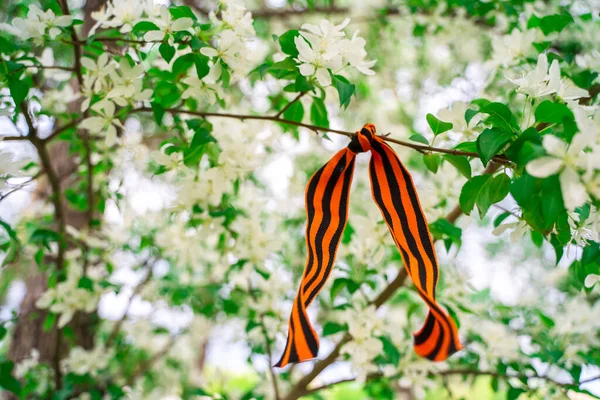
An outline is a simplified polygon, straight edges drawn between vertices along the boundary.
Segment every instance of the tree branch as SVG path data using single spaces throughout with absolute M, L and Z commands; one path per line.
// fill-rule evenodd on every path
M 543 380 L 558 387 L 565 388 L 573 388 L 600 378 L 600 376 L 594 378 L 583 380 L 573 383 L 565 383 L 559 382 L 545 375 L 540 375 L 536 374 L 532 375 L 520 374 L 503 374 L 493 371 L 485 371 L 469 369 L 449 369 L 451 370 L 439 371 L 428 374 L 433 377 L 438 376 L 444 378 L 455 375 L 470 376 L 476 377 L 483 376 L 489 376 L 500 379 L 509 379 L 513 378 L 522 379 L 527 379 L 534 378 Z M 356 381 L 356 378 L 347 378 L 332 382 L 308 389 L 304 393 L 304 395 L 312 394 L 322 390 L 329 389 L 335 386 Z M 367 381 L 379 379 L 386 377 L 381 373 L 375 373 L 367 376 Z M 449 386 L 445 385 L 447 390 Z
M 209 117 L 215 117 L 237 119 L 242 121 L 247 120 L 258 120 L 271 121 L 294 126 L 303 127 L 315 131 L 329 132 L 351 137 L 356 133 L 313 125 L 300 122 L 282 119 L 275 116 L 251 115 L 211 112 L 191 111 L 174 108 L 168 108 L 164 110 L 174 114 L 185 114 L 199 116 L 204 118 Z M 397 144 L 401 146 L 411 148 L 418 151 L 424 152 L 441 153 L 455 155 L 460 155 L 470 157 L 479 157 L 478 153 L 452 149 L 438 148 L 416 143 L 396 139 L 386 136 L 379 135 L 380 138 L 388 142 Z M 505 156 L 497 155 L 492 158 L 495 162 L 505 165 L 509 165 L 512 163 Z M 152 112 L 151 108 L 145 107 L 132 110 L 132 112 Z
M 279 118 L 278 119 L 296 102 L 303 96 L 307 93 L 305 92 L 300 92 L 298 95 L 283 108 L 275 115 L 275 118 Z
M 38 172 L 37 174 L 33 176 L 27 181 L 19 184 L 12 188 L 8 191 L 4 193 L 0 193 L 0 203 L 12 194 L 24 188 L 35 181 L 36 180 L 41 176 L 44 174 L 42 172 Z
M 106 342 L 106 347 L 110 346 L 116 338 L 124 322 L 127 318 L 129 311 L 134 299 L 141 291 L 151 280 L 153 275 L 153 270 L 151 265 L 146 276 L 135 288 L 132 294 L 129 298 L 127 303 L 125 309 L 123 316 L 117 321 L 112 330 Z M 142 268 L 147 268 L 150 264 L 150 258 L 143 263 Z
M 51 197 L 54 205 L 55 218 L 59 235 L 58 250 L 56 261 L 56 269 L 59 271 L 64 268 L 64 261 L 66 246 L 66 231 L 65 212 L 62 199 L 62 191 L 60 185 L 60 181 L 51 163 L 50 158 L 45 141 L 39 138 L 36 128 L 29 112 L 27 103 L 24 100 L 21 104 L 21 109 L 25 117 L 29 130 L 26 137 L 37 150 L 43 172 L 47 175 L 52 191 Z M 53 362 L 56 390 L 62 389 L 62 373 L 60 367 L 60 351 L 62 334 L 60 329 L 57 326 L 56 333 L 55 352 Z
M 273 389 L 275 400 L 281 400 L 279 387 L 276 375 L 274 371 L 273 364 L 273 356 L 270 339 L 265 325 L 264 319 L 265 315 L 261 313 L 260 318 L 260 322 L 261 328 L 265 341 L 265 348 L 267 353 L 269 366 L 268 366 L 270 374 L 272 381 Z M 250 295 L 255 302 L 259 301 L 258 300 L 255 295 L 251 286 L 249 282 L 249 291 Z
M 91 158 L 91 147 L 89 133 L 85 132 L 81 135 L 85 154 L 85 160 L 87 172 L 86 181 L 86 194 L 88 206 L 87 209 L 87 219 L 88 227 L 92 229 L 93 225 L 94 209 L 95 205 L 93 181 L 93 164 Z M 76 31 L 73 25 L 70 29 L 73 42 L 74 56 L 74 62 L 73 69 L 76 75 L 80 90 L 84 86 L 81 59 L 82 55 L 81 44 Z M 57 0 L 64 15 L 71 15 L 68 5 L 67 0 Z M 88 111 L 86 110 L 83 117 L 87 117 Z

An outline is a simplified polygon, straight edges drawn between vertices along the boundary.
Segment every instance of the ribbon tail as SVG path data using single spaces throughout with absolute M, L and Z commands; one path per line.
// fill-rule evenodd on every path
M 305 200 L 307 219 L 306 236 L 307 258 L 301 283 L 294 301 L 289 322 L 288 336 L 284 352 L 276 367 L 284 367 L 289 363 L 306 361 L 317 356 L 319 347 L 319 338 L 311 324 L 306 310 L 324 286 L 332 271 L 337 251 L 348 217 L 349 194 L 354 170 L 355 154 L 348 149 L 342 149 L 310 178 L 306 189 Z
M 405 267 L 419 294 L 430 310 L 423 326 L 414 336 L 414 351 L 421 356 L 436 361 L 442 361 L 461 348 L 456 324 L 435 300 L 435 290 L 438 282 L 439 270 L 434 247 L 426 218 L 421 208 L 417 193 L 411 177 L 409 173 L 391 147 L 378 137 L 374 137 L 371 143 L 372 156 L 369 167 L 373 198 L 379 208 L 401 254 Z

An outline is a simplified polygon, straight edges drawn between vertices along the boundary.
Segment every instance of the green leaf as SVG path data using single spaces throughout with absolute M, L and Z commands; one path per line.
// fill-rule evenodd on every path
M 83 276 L 85 277 L 80 278 L 78 282 L 78 288 L 86 289 L 87 290 L 91 292 L 93 292 L 94 288 L 93 289 L 94 284 L 92 280 L 88 277 L 87 277 Z
M 162 120 L 165 113 L 165 109 L 163 106 L 156 102 L 151 102 L 151 106 L 155 120 L 159 126 L 162 122 Z
M 480 112 L 472 109 L 467 109 L 465 112 L 465 120 L 467 124 L 468 125 L 474 116 Z
M 453 128 L 453 124 L 448 122 L 441 121 L 432 114 L 430 113 L 426 115 L 426 119 L 429 125 L 435 136 L 450 130 Z
M 1 342 L 6 335 L 7 333 L 7 330 L 4 325 L 0 325 L 0 340 Z
M 574 120 L 574 116 L 572 112 L 565 104 L 555 103 L 549 100 L 547 100 L 538 105 L 535 111 L 535 117 L 537 122 L 550 123 L 563 123 L 563 120 L 566 118 L 570 120 Z
M 543 218 L 545 227 L 551 228 L 554 225 L 561 214 L 566 212 L 564 205 L 560 184 L 559 177 L 556 175 L 542 180 L 542 189 L 541 214 Z
M 296 101 L 286 110 L 285 110 L 283 115 L 284 119 L 293 121 L 297 122 L 301 122 L 304 116 L 304 109 L 302 104 L 300 101 Z
M 521 394 L 525 393 L 527 391 L 523 389 L 511 387 L 507 392 L 507 396 L 506 399 L 509 400 L 517 400 Z
M 338 92 L 340 104 L 340 107 L 345 108 L 349 105 L 351 98 L 355 91 L 355 85 L 350 83 L 343 77 L 339 75 L 333 75 L 333 83 L 335 87 Z
M 463 156 L 459 156 L 446 154 L 442 157 L 449 162 L 464 176 L 468 179 L 471 179 L 472 173 L 471 166 L 469 161 L 467 157 Z
M 512 134 L 506 131 L 495 128 L 488 128 L 483 131 L 481 135 L 477 138 L 477 151 L 484 165 L 487 165 L 489 161 L 503 149 L 506 144 L 510 141 L 513 136 Z
M 463 211 L 467 216 L 472 211 L 476 203 L 480 193 L 482 189 L 486 182 L 490 179 L 490 175 L 479 175 L 481 176 L 476 176 L 467 182 L 466 182 L 461 191 L 459 198 L 459 203 Z
M 512 215 L 510 212 L 504 212 L 500 214 L 494 219 L 493 224 L 494 227 L 498 227 L 504 220 Z
M 429 225 L 430 230 L 433 237 L 438 240 L 444 240 L 447 249 L 449 250 L 451 244 L 454 243 L 459 246 L 461 245 L 462 230 L 458 227 L 454 225 L 444 218 L 442 218 L 437 220 L 433 223 Z
M 14 365 L 12 361 L 5 361 L 0 364 L 0 387 L 4 389 L 17 395 L 19 395 L 21 391 L 21 385 L 19 381 L 12 375 L 12 372 Z
M 542 139 L 540 133 L 535 128 L 531 127 L 526 130 L 518 136 L 516 140 L 507 148 L 505 152 L 508 157 L 520 165 L 524 165 L 532 159 L 542 155 L 543 154 Z
M 429 145 L 429 143 L 428 141 L 423 135 L 419 134 L 414 134 L 409 137 L 409 140 L 425 144 L 425 145 Z
M 198 165 L 203 155 L 207 152 L 209 143 L 216 143 L 216 139 L 211 134 L 209 130 L 205 127 L 198 127 L 191 125 L 195 127 L 190 129 L 194 129 L 195 133 L 189 146 L 184 152 L 184 156 L 183 160 L 185 165 L 189 167 L 194 167 Z
M 49 332 L 55 324 L 57 319 L 57 314 L 51 312 L 49 313 L 48 313 L 43 323 L 42 327 L 44 332 Z
M 282 52 L 288 55 L 293 57 L 297 57 L 299 53 L 295 44 L 294 38 L 300 35 L 299 30 L 290 30 L 285 33 L 279 37 L 279 43 L 281 47 Z
M 467 142 L 463 142 L 458 144 L 454 149 L 464 151 L 476 153 L 477 151 L 477 145 L 475 141 L 472 142 L 468 141 Z
M 441 158 L 439 154 L 424 154 L 423 157 L 423 161 L 426 166 L 431 172 L 436 173 L 437 173 L 439 167 L 441 162 Z
M 187 6 L 170 6 L 169 10 L 174 20 L 175 19 L 186 18 L 190 18 L 196 22 L 197 18 L 191 9 Z
M 546 16 L 540 19 L 539 26 L 543 33 L 546 35 L 553 32 L 559 32 L 574 21 L 571 15 L 567 13 L 563 14 L 557 14 Z
M 222 70 L 220 80 L 222 83 L 223 88 L 228 88 L 230 83 L 230 75 L 228 67 L 226 63 L 222 61 L 221 60 Z
M 391 364 L 398 366 L 401 356 L 399 351 L 390 339 L 386 336 L 382 336 L 378 338 L 383 343 L 383 353 Z
M 491 116 L 487 119 L 487 122 L 492 124 L 495 127 L 501 128 L 509 132 L 513 132 L 517 126 L 513 115 L 509 108 L 505 105 L 501 103 L 496 102 L 490 103 L 484 106 L 480 110 L 480 112 Z
M 133 26 L 132 33 L 145 33 L 149 31 L 153 31 L 160 30 L 160 28 L 155 24 L 149 21 L 140 21 L 142 22 L 138 22 L 134 27 Z
M 171 107 L 177 103 L 181 97 L 180 91 L 175 84 L 169 81 L 165 80 L 160 80 L 157 84 L 154 91 L 154 101 L 158 103 L 165 108 Z
M 26 98 L 30 88 L 29 83 L 28 85 L 29 80 L 14 78 L 13 75 L 9 75 L 8 81 L 8 85 L 10 92 L 15 104 L 19 110 L 19 104 Z
M 43 228 L 39 228 L 32 233 L 29 239 L 30 243 L 37 244 L 41 244 L 45 246 L 50 251 L 50 243 L 53 242 L 60 243 L 61 237 L 59 233 L 55 231 L 48 229 Z
M 170 62 L 174 56 L 176 51 L 174 47 L 170 45 L 165 40 L 159 47 L 159 52 L 163 58 L 167 63 L 171 63 Z
M 204 54 L 195 54 L 194 63 L 196 67 L 197 75 L 199 79 L 202 79 L 209 74 L 210 68 L 208 64 L 209 63 L 209 59 L 208 57 L 203 55 Z
M 176 59 L 172 67 L 172 72 L 175 77 L 185 76 L 194 63 L 196 56 L 194 53 L 188 53 Z
M 313 97 L 313 102 L 312 102 L 310 115 L 311 123 L 315 125 L 327 128 L 329 127 L 329 123 L 327 110 L 323 100 L 317 97 Z
M 322 334 L 323 338 L 324 337 L 328 336 L 341 332 L 349 330 L 347 325 L 343 325 L 332 322 L 326 322 L 323 327 Z
M 299 74 L 296 79 L 294 85 L 294 91 L 297 92 L 305 92 L 309 91 L 314 90 L 314 86 L 309 82 L 305 76 Z
M 477 205 L 482 219 L 485 216 L 490 206 L 504 199 L 508 195 L 511 181 L 509 176 L 503 173 L 502 173 L 486 181 L 480 191 L 477 200 Z
M 335 279 L 331 287 L 330 292 L 330 298 L 332 302 L 347 285 L 348 279 L 344 278 L 338 278 L 336 279 Z
M 274 76 L 279 79 L 295 79 L 295 78 L 299 72 L 298 71 L 296 63 L 292 57 L 288 57 L 288 58 L 276 63 L 269 67 L 268 71 Z

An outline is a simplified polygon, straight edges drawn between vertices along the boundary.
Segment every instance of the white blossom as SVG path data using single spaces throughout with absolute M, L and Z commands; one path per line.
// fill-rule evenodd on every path
M 26 158 L 17 158 L 14 153 L 10 152 L 8 149 L 0 148 L 0 191 L 6 187 L 7 180 L 14 177 L 20 177 L 26 174 L 22 169 L 31 161 Z
M 576 100 L 583 97 L 587 97 L 589 95 L 588 91 L 575 86 L 571 80 L 567 78 L 561 78 L 560 66 L 559 65 L 558 60 L 554 60 L 550 66 L 549 75 L 548 88 L 552 93 L 556 93 L 557 96 L 565 101 L 572 100 Z
M 510 34 L 499 36 L 494 36 L 492 39 L 493 55 L 493 62 L 500 64 L 508 65 L 516 59 L 526 56 L 534 50 L 533 43 L 536 38 L 536 31 L 532 29 L 523 32 L 515 27 Z
M 465 113 L 469 108 L 469 104 L 461 101 L 455 101 L 450 107 L 440 110 L 438 113 L 439 118 L 445 122 L 449 122 L 453 124 L 452 132 L 456 132 L 460 135 L 457 139 L 457 141 L 472 140 L 478 136 L 480 132 L 475 129 L 476 125 L 481 121 L 481 117 L 478 113 L 472 117 L 467 124 Z
M 50 9 L 45 12 L 33 3 L 29 8 L 26 20 L 18 17 L 13 19 L 12 24 L 12 33 L 25 40 L 30 38 L 37 39 L 48 33 L 50 39 L 54 39 L 62 32 L 61 28 L 70 26 L 73 20 L 71 16 L 66 15 L 58 16 Z
M 492 232 L 495 236 L 499 236 L 509 229 L 513 229 L 510 235 L 510 239 L 512 243 L 518 243 L 526 233 L 528 233 L 530 229 L 529 226 L 525 220 L 519 219 L 518 221 L 514 222 L 503 223 L 497 226 Z
M 358 31 L 349 39 L 344 39 L 345 35 L 343 30 L 351 20 L 346 18 L 340 25 L 334 25 L 325 19 L 318 25 L 306 24 L 302 25 L 302 33 L 293 39 L 299 53 L 298 58 L 300 73 L 304 76 L 315 76 L 321 86 L 330 86 L 332 82 L 330 73 L 335 73 L 346 65 L 350 65 L 362 73 L 371 76 L 375 73 L 370 69 L 376 62 L 365 60 L 367 54 L 364 48 L 366 43 L 363 38 L 358 37 Z
M 534 177 L 543 178 L 560 173 L 560 184 L 565 206 L 569 210 L 573 210 L 577 207 L 582 205 L 588 198 L 585 186 L 583 184 L 578 173 L 578 169 L 585 169 L 588 165 L 586 154 L 582 152 L 589 142 L 584 134 L 578 134 L 573 137 L 570 145 L 553 135 L 547 135 L 543 136 L 543 145 L 546 151 L 550 155 L 540 157 L 529 162 L 526 167 L 527 172 Z
M 146 9 L 141 3 L 128 0 L 112 0 L 105 5 L 101 10 L 92 12 L 91 15 L 93 19 L 98 21 L 90 31 L 90 35 L 94 33 L 99 26 L 106 29 L 113 28 L 120 28 L 119 31 L 124 34 L 130 32 L 135 24 L 141 20 L 142 16 Z
M 109 59 L 109 52 L 104 52 L 96 60 L 86 57 L 82 57 L 81 62 L 82 66 L 86 69 L 84 79 L 87 79 L 86 86 L 97 92 L 101 91 L 105 87 L 107 83 L 106 79 L 114 68 L 114 66 Z
M 353 370 L 357 375 L 357 381 L 364 382 L 368 374 L 376 372 L 379 368 L 371 361 L 383 351 L 383 343 L 376 337 L 383 327 L 383 323 L 381 319 L 377 317 L 375 305 L 371 305 L 357 312 L 351 309 L 346 310 L 344 319 L 349 328 L 348 332 L 352 337 L 352 341 L 344 345 L 341 352 L 352 355 L 351 361 Z
M 113 146 L 117 141 L 117 127 L 124 128 L 119 119 L 115 117 L 115 105 L 110 101 L 102 101 L 95 104 L 92 108 L 98 115 L 89 117 L 85 119 L 81 122 L 80 127 L 88 130 L 93 134 L 101 134 L 105 135 L 105 142 L 107 146 Z
M 555 89 L 550 88 L 548 85 L 549 76 L 548 75 L 548 60 L 546 54 L 539 54 L 537 64 L 535 69 L 524 75 L 520 78 L 511 78 L 507 76 L 506 78 L 512 83 L 519 86 L 517 91 L 531 97 L 536 98 L 551 94 L 555 92 Z
M 173 40 L 171 34 L 175 32 L 183 31 L 187 30 L 193 26 L 193 18 L 185 17 L 174 20 L 173 19 L 169 10 L 166 6 L 160 6 L 159 15 L 151 20 L 159 27 L 159 30 L 154 30 L 147 32 L 144 36 L 145 41 L 162 41 L 166 35 L 170 36 L 170 40 Z
M 146 101 L 150 99 L 152 95 L 152 89 L 143 89 L 143 82 L 142 78 L 144 71 L 143 66 L 139 64 L 130 65 L 129 61 L 123 56 L 117 70 L 113 69 L 109 73 L 113 87 L 107 94 L 107 98 L 113 101 L 120 106 L 124 106 L 135 101 Z
M 90 350 L 86 350 L 79 346 L 72 348 L 69 353 L 68 357 L 61 361 L 61 365 L 60 366 L 63 373 L 73 373 L 77 375 L 84 375 L 89 373 L 92 377 L 96 377 L 102 369 L 106 369 L 113 356 L 113 351 L 105 348 L 103 344 L 100 344 Z
M 100 294 L 97 290 L 99 285 L 94 285 L 94 290 L 79 287 L 79 281 L 83 274 L 83 266 L 76 260 L 70 260 L 67 276 L 67 280 L 57 283 L 54 287 L 48 288 L 36 302 L 36 307 L 48 310 L 59 315 L 58 325 L 61 329 L 70 322 L 76 312 L 80 311 L 89 313 L 95 310 L 99 302 Z
M 600 282 L 600 275 L 596 274 L 588 274 L 585 279 L 584 281 L 584 285 L 588 288 L 592 288 L 596 283 Z

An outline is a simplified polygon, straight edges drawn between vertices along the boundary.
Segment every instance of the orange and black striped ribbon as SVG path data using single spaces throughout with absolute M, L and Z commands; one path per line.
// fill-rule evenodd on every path
M 319 349 L 319 339 L 308 318 L 307 309 L 330 276 L 341 237 L 347 221 L 348 214 L 349 192 L 353 175 L 356 154 L 370 150 L 372 154 L 369 167 L 373 199 L 378 206 L 400 252 L 406 269 L 419 294 L 430 309 L 424 325 L 414 336 L 414 347 L 417 354 L 434 361 L 442 361 L 461 348 L 456 324 L 434 299 L 439 272 L 434 246 L 411 176 L 391 147 L 375 134 L 375 125 L 367 124 L 354 136 L 347 148 L 341 150 L 328 162 L 312 176 L 308 183 L 305 196 L 307 217 L 306 240 L 308 253 L 303 277 L 294 302 L 289 322 L 288 338 L 284 352 L 276 366 L 281 367 L 293 362 L 302 362 L 316 357 Z

